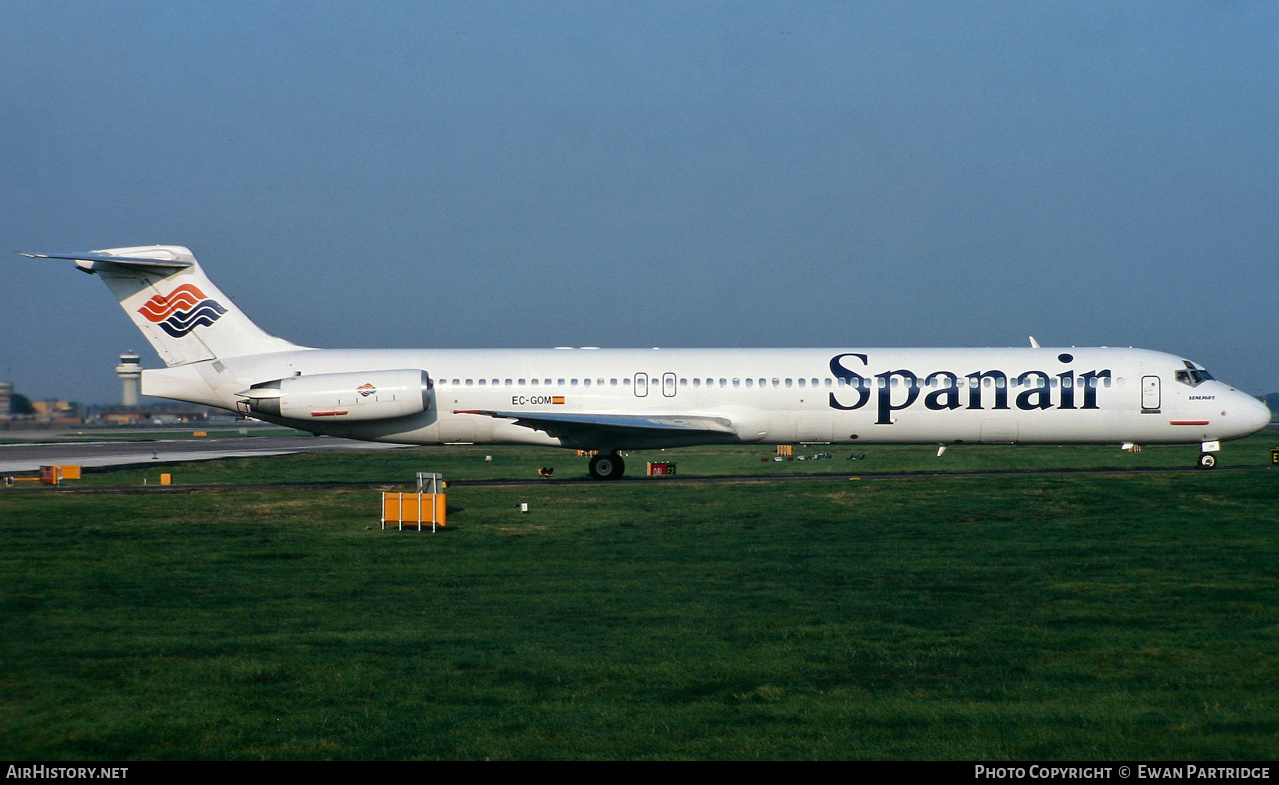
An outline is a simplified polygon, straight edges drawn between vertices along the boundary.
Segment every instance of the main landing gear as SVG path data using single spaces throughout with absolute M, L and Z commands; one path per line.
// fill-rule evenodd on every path
M 597 480 L 612 480 L 619 479 L 624 474 L 625 466 L 624 461 L 618 453 L 613 452 L 605 454 L 597 454 L 590 459 L 589 470 L 592 477 Z

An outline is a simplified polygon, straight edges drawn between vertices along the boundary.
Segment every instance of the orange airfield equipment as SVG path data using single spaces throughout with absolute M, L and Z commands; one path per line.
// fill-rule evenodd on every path
M 422 530 L 424 524 L 430 524 L 432 531 L 446 526 L 446 494 L 423 492 L 411 493 L 383 492 L 382 500 L 381 528 L 385 529 L 389 523 L 401 530 L 407 525 Z

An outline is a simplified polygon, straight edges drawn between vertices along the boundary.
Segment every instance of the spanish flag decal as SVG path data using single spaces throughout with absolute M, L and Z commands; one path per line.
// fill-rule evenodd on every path
M 552 402 L 555 405 L 565 404 L 565 396 L 553 396 Z

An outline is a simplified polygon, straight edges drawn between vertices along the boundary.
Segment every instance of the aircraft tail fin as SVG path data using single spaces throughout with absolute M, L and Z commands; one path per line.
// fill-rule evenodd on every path
M 209 280 L 188 248 L 179 246 L 154 245 L 106 249 L 76 254 L 51 254 L 23 253 L 29 257 L 73 260 L 81 271 L 100 276 L 117 298 L 121 306 L 168 366 L 175 366 L 219 358 L 284 351 L 303 348 L 265 332 L 253 322 Z

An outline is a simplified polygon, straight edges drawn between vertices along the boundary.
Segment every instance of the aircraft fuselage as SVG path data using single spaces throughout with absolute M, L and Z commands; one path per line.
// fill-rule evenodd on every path
M 1178 381 L 1178 373 L 1203 370 L 1171 354 L 1132 348 L 838 349 L 306 350 L 222 359 L 220 372 L 209 362 L 143 372 L 143 394 L 179 398 L 235 410 L 313 431 L 368 440 L 415 444 L 462 443 L 532 444 L 597 449 L 637 449 L 726 442 L 907 444 L 1002 443 L 1195 443 L 1230 439 L 1253 433 L 1270 419 L 1261 402 L 1212 378 Z M 338 373 L 387 371 L 408 368 L 423 369 L 434 383 L 426 410 L 408 417 L 369 421 L 333 421 L 332 406 L 316 417 L 282 418 L 246 411 L 236 393 L 261 380 Z M 694 416 L 727 420 L 733 432 L 648 433 L 629 436 L 554 436 L 501 417 L 476 412 L 536 415 Z M 352 393 L 350 407 L 362 405 Z

